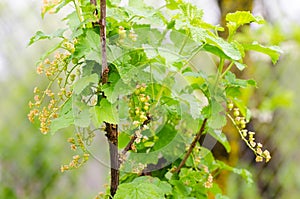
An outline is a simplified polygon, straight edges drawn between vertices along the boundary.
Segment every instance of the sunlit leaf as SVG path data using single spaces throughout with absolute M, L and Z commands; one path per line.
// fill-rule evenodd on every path
M 59 38 L 63 38 L 63 35 L 66 30 L 67 29 L 58 29 L 58 30 L 51 34 L 45 34 L 45 33 L 41 31 L 37 31 L 33 37 L 31 37 L 28 45 L 31 45 L 36 42 L 40 40 L 47 39 Z
M 260 52 L 269 56 L 272 60 L 273 64 L 275 64 L 278 60 L 280 56 L 281 52 L 282 53 L 284 52 L 277 46 L 271 46 L 267 47 L 260 44 L 256 42 L 251 43 L 253 44 L 245 44 L 243 45 L 246 51 L 247 50 L 251 50 L 255 51 Z
M 235 23 L 237 26 L 238 27 L 242 25 L 248 24 L 252 22 L 260 23 L 264 23 L 264 20 L 259 16 L 254 16 L 248 11 L 237 11 L 234 13 L 230 13 L 226 15 L 226 21 Z
M 116 107 L 107 100 L 108 99 L 102 98 L 100 102 L 100 106 L 95 106 L 93 111 L 92 111 L 95 115 L 95 117 L 97 120 L 98 125 L 100 126 L 102 122 L 113 123 L 111 124 L 116 124 L 120 121 L 119 120 Z

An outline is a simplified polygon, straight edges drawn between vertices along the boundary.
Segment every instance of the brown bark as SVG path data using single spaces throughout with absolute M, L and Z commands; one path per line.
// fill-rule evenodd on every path
M 114 124 L 106 123 L 105 122 L 106 127 L 105 132 L 106 130 L 106 134 L 109 144 L 110 159 L 111 173 L 111 177 L 110 192 L 111 196 L 109 197 L 113 198 L 118 188 L 119 182 L 119 163 L 118 142 L 118 126 Z M 108 81 L 108 76 L 109 70 L 107 61 L 106 44 L 106 0 L 101 0 L 100 3 L 100 22 L 99 20 L 100 30 L 101 45 L 102 55 L 102 84 L 106 84 Z
M 108 138 L 109 146 L 110 157 L 111 175 L 110 194 L 110 198 L 113 198 L 118 188 L 119 182 L 119 169 L 120 161 L 119 163 L 118 142 L 118 125 L 109 123 L 105 123 L 106 127 L 105 129 L 107 140 Z M 108 78 L 109 70 L 107 61 L 106 44 L 106 0 L 100 0 L 100 19 L 98 23 L 100 27 L 101 50 L 102 62 L 102 71 L 101 75 L 102 79 L 101 80 L 102 84 L 106 84 L 108 82 Z M 90 0 L 90 3 L 96 6 L 97 6 L 97 1 L 95 0 Z

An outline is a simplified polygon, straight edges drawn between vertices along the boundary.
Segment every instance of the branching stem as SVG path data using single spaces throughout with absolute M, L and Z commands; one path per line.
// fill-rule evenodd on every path
M 203 122 L 199 131 L 196 135 L 187 152 L 182 160 L 179 165 L 174 172 L 174 173 L 178 173 L 185 164 L 188 158 L 192 152 L 196 145 L 196 144 L 199 140 L 201 136 L 205 130 L 206 125 L 207 121 L 207 119 L 206 117 L 203 121 Z

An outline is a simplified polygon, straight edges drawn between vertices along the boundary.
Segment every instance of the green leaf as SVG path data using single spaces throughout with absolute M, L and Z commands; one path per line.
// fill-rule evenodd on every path
M 53 33 L 48 35 L 41 31 L 37 31 L 34 36 L 30 38 L 29 44 L 28 44 L 29 46 L 38 41 L 44 39 L 62 38 L 63 38 L 63 35 L 66 30 L 67 29 L 59 29 Z
M 210 129 L 208 132 L 209 134 L 222 144 L 225 148 L 228 154 L 231 150 L 231 148 L 230 144 L 227 139 L 226 135 L 224 133 L 223 134 L 221 130 L 216 130 Z
M 155 185 L 150 183 L 143 182 L 141 183 L 128 183 L 120 184 L 116 193 L 114 197 L 114 199 L 151 199 L 163 199 L 165 198 L 160 188 Z
M 87 29 L 86 36 L 87 42 L 88 42 L 92 49 L 93 50 L 99 52 L 99 56 L 100 56 L 100 52 L 101 52 L 100 48 L 101 46 L 100 39 L 100 35 L 98 34 L 94 31 L 89 29 L 88 31 Z
M 204 147 L 201 147 L 200 153 L 200 157 L 202 157 L 201 162 L 203 164 L 207 166 L 212 171 L 217 168 L 218 168 L 218 165 L 216 164 L 216 160 L 215 160 L 213 155 L 211 151 L 211 150 L 208 149 Z
M 236 32 L 239 27 L 253 22 L 260 24 L 264 23 L 264 20 L 259 16 L 254 16 L 248 11 L 238 11 L 234 13 L 230 13 L 226 15 L 226 19 L 227 23 L 226 25 L 229 31 L 229 35 L 228 40 L 231 41 L 233 36 Z
M 99 82 L 99 78 L 97 74 L 94 73 L 88 76 L 85 76 L 81 78 L 76 82 L 75 82 L 73 91 L 74 91 L 75 94 L 79 94 L 88 86 L 92 83 L 93 84 L 97 84 Z
M 73 57 L 80 59 L 81 58 L 84 56 L 88 59 L 91 60 L 93 60 L 99 63 L 101 63 L 101 53 L 100 36 L 94 31 L 90 29 L 89 29 L 84 33 L 86 34 L 79 35 L 81 36 L 77 38 L 78 42 L 75 46 L 75 52 L 73 53 Z
M 179 8 L 178 7 L 182 2 L 182 0 L 165 0 L 166 2 L 166 7 L 171 10 L 175 10 Z
M 72 110 L 72 99 L 70 98 L 64 105 L 61 110 L 59 114 L 59 117 L 55 119 L 51 122 L 50 128 L 50 132 L 52 135 L 56 133 L 59 130 L 68 127 L 73 124 L 74 124 L 74 118 Z
M 253 182 L 252 173 L 245 169 L 239 169 L 235 168 L 231 171 L 234 171 L 232 172 L 242 176 L 246 181 L 247 183 L 252 184 Z
M 118 124 L 119 121 L 117 108 L 106 99 L 104 98 L 102 98 L 100 102 L 100 106 L 95 106 L 93 110 L 91 110 L 93 114 L 95 114 L 96 121 L 98 125 L 96 126 L 99 126 L 103 123 L 101 122 L 106 122 L 114 124 Z
M 243 44 L 245 50 L 251 50 L 255 51 L 260 52 L 269 56 L 272 60 L 273 64 L 275 64 L 278 60 L 280 56 L 281 52 L 282 53 L 284 52 L 277 46 L 271 46 L 267 47 L 260 44 L 256 42 L 251 43 L 253 44 Z
M 244 169 L 240 169 L 232 167 L 228 165 L 221 161 L 218 161 L 217 159 L 217 164 L 219 165 L 220 169 L 224 169 L 229 171 L 233 171 L 232 172 L 239 175 L 245 179 L 247 183 L 251 184 L 252 183 L 253 183 L 252 175 L 248 170 Z
M 137 184 L 141 183 L 145 183 L 145 182 L 153 184 L 160 188 L 162 193 L 165 194 L 171 194 L 172 190 L 172 188 L 170 184 L 165 181 L 161 181 L 160 179 L 156 177 L 146 176 L 140 176 L 142 177 L 135 178 L 132 182 Z
M 189 196 L 192 190 L 192 188 L 185 185 L 184 184 L 182 181 L 178 180 L 170 180 L 170 182 L 174 187 L 173 196 L 175 192 L 175 195 L 176 193 L 178 199 L 181 198 L 185 199 L 189 197 L 186 196 Z
M 202 22 L 203 12 L 203 11 L 198 8 L 194 5 L 190 3 L 181 3 L 183 4 L 178 4 L 180 9 L 183 14 L 184 17 L 189 21 L 192 26 L 196 26 L 200 24 Z
M 70 36 L 73 38 L 77 38 L 78 40 L 78 37 L 84 33 L 83 29 L 81 27 L 81 23 L 79 19 L 76 11 L 74 11 L 72 12 L 65 17 L 64 20 L 66 20 L 70 30 L 72 31 L 72 35 Z
M 208 45 L 209 44 L 217 47 L 227 56 L 233 60 L 239 60 L 243 57 L 242 56 L 240 52 L 239 49 L 237 49 L 236 45 L 234 45 L 226 41 L 220 37 L 218 37 L 214 35 L 210 35 L 206 37 L 206 41 Z
M 256 17 L 252 15 L 249 11 L 237 11 L 234 13 L 228 13 L 226 16 L 226 21 L 231 22 L 236 24 L 237 28 L 242 25 L 248 24 L 252 22 L 255 22 L 260 24 L 265 22 L 264 21 L 260 16 L 256 16 Z
M 79 113 L 73 114 L 75 115 L 74 118 L 74 124 L 79 127 L 85 128 L 89 126 L 90 124 L 90 114 L 91 116 L 90 112 L 89 107 L 87 107 L 81 111 L 77 112 Z
M 56 133 L 58 130 L 68 127 L 73 124 L 74 124 L 74 120 L 73 113 L 71 112 L 68 113 L 63 115 L 53 120 L 50 126 L 50 132 L 52 135 Z
M 169 125 L 164 125 L 163 128 L 155 135 L 159 138 L 158 139 L 155 143 L 154 147 L 153 148 L 154 150 L 158 150 L 166 146 L 172 142 L 176 136 L 176 132 L 177 133 L 173 126 Z
M 214 99 L 212 99 L 211 102 L 211 116 L 208 120 L 208 124 L 211 128 L 215 129 L 219 129 L 223 127 L 226 123 L 226 118 L 224 112 L 224 107 L 218 102 Z
M 120 132 L 118 138 L 119 139 L 118 146 L 119 148 L 123 148 L 126 147 L 131 138 L 130 139 L 130 135 L 124 132 Z
M 228 82 L 225 82 L 226 85 L 230 87 L 238 87 L 245 88 L 250 85 L 251 86 L 256 86 L 256 81 L 251 79 L 249 80 L 237 79 L 234 73 L 233 73 L 229 71 L 229 72 L 226 73 L 225 78 L 225 80 Z
M 229 57 L 219 48 L 215 46 L 209 44 L 205 44 L 202 49 L 205 51 L 206 51 L 218 56 L 218 57 L 226 59 L 230 59 L 230 57 Z
M 243 71 L 247 66 L 247 65 L 239 62 L 235 62 L 235 66 L 241 71 Z

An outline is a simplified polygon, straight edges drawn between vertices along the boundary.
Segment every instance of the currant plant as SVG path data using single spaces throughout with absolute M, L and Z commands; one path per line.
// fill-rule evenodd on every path
M 28 115 L 29 120 L 39 126 L 42 134 L 53 133 L 70 126 L 74 127 L 74 136 L 68 139 L 72 150 L 77 152 L 69 164 L 61 166 L 62 172 L 80 167 L 93 155 L 88 148 L 97 134 L 105 134 L 109 144 L 110 152 L 111 184 L 106 193 L 96 196 L 100 198 L 207 198 L 209 194 L 221 199 L 226 197 L 215 181 L 221 170 L 228 170 L 240 175 L 248 182 L 252 182 L 251 175 L 247 170 L 234 168 L 214 158 L 209 148 L 201 145 L 200 137 L 210 134 L 230 152 L 230 145 L 221 129 L 228 121 L 234 125 L 241 138 L 255 154 L 258 162 L 271 160 L 270 154 L 254 137 L 255 133 L 245 128 L 250 119 L 251 114 L 241 99 L 242 89 L 257 86 L 254 80 L 240 79 L 230 70 L 234 67 L 241 71 L 247 67 L 242 61 L 248 51 L 255 51 L 269 55 L 274 64 L 279 59 L 280 49 L 275 46 L 265 46 L 254 41 L 240 42 L 234 36 L 241 26 L 256 23 L 263 24 L 263 19 L 245 11 L 228 14 L 226 27 L 215 26 L 202 21 L 203 12 L 193 4 L 182 0 L 165 0 L 161 7 L 154 7 L 141 0 L 129 0 L 127 5 L 119 0 L 90 0 L 45 0 L 42 9 L 42 18 L 48 13 L 53 14 L 67 10 L 68 14 L 62 19 L 68 26 L 49 34 L 39 31 L 31 38 L 29 45 L 43 39 L 60 40 L 53 48 L 48 50 L 37 64 L 37 73 L 48 79 L 50 84 L 45 88 L 34 87 L 34 99 L 28 103 L 31 109 Z M 204 70 L 207 66 L 194 61 L 200 54 L 208 53 L 216 67 L 214 73 L 208 73 Z M 218 36 L 218 32 L 226 29 L 230 32 L 228 38 L 224 39 Z

